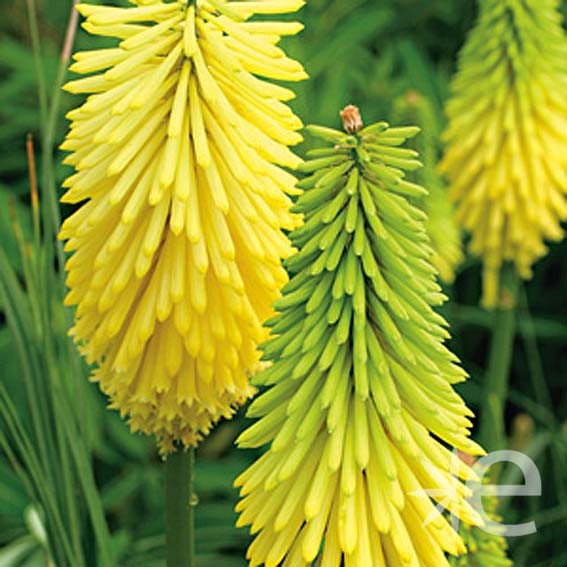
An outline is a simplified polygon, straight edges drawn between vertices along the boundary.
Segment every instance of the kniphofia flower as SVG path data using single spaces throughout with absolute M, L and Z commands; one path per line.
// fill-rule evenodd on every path
M 393 118 L 396 123 L 411 123 L 420 127 L 421 133 L 412 144 L 419 153 L 424 166 L 411 174 L 414 181 L 427 188 L 428 194 L 420 205 L 427 215 L 426 228 L 434 254 L 430 260 L 439 273 L 439 277 L 446 283 L 452 283 L 455 278 L 455 271 L 463 259 L 461 232 L 456 222 L 454 208 L 449 198 L 448 189 L 442 177 L 437 170 L 440 151 L 440 127 L 430 100 L 415 91 L 411 90 L 396 101 L 394 107 Z
M 567 99 L 567 41 L 562 27 L 558 0 L 481 0 L 479 18 L 460 55 L 458 73 L 452 84 L 452 97 L 447 106 L 449 125 L 445 133 L 447 151 L 441 167 L 450 180 L 452 196 L 458 207 L 458 220 L 472 235 L 470 250 L 481 257 L 484 267 L 484 284 L 483 303 L 490 308 L 499 303 L 501 266 L 506 262 L 513 263 L 519 275 L 526 280 L 531 277 L 533 263 L 546 253 L 545 239 L 559 241 L 564 234 L 559 223 L 567 218 Z
M 399 147 L 418 132 L 416 127 L 390 128 L 383 122 L 355 132 L 360 125 L 355 108 L 347 106 L 345 123 L 351 134 L 314 126 L 310 131 L 330 141 L 334 146 L 315 150 L 301 168 L 309 174 L 298 186 L 305 190 L 294 210 L 305 214 L 305 224 L 290 235 L 298 252 L 285 262 L 291 276 L 275 306 L 278 313 L 267 322 L 273 336 L 263 345 L 264 359 L 274 363 L 256 376 L 253 382 L 268 389 L 251 404 L 248 416 L 259 418 L 238 440 L 240 447 L 258 447 L 269 444 L 268 450 L 235 481 L 241 490 L 239 526 L 250 525 L 255 538 L 248 551 L 250 565 L 301 567 L 314 564 L 321 567 L 448 566 L 444 553 L 464 553 L 464 544 L 430 498 L 468 523 L 478 523 L 480 518 L 464 499 L 468 491 L 462 481 L 474 473 L 445 444 L 476 455 L 483 451 L 468 437 L 471 413 L 451 386 L 467 376 L 443 342 L 449 336 L 444 319 L 433 309 L 444 301 L 430 259 L 432 253 L 425 227 L 425 214 L 409 200 L 422 198 L 427 191 L 403 177 L 420 165 L 415 152 Z
M 296 178 L 280 167 L 294 168 L 300 161 L 287 147 L 300 141 L 301 123 L 284 102 L 293 97 L 293 91 L 269 81 L 298 81 L 306 76 L 300 64 L 288 58 L 277 44 L 282 36 L 300 32 L 301 24 L 276 21 L 271 15 L 297 11 L 304 3 L 300 0 L 276 0 L 252 2 L 209 0 L 163 2 L 152 0 L 138 0 L 130 9 L 82 4 L 77 9 L 87 18 L 83 26 L 89 33 L 118 39 L 117 47 L 77 53 L 71 71 L 91 75 L 66 84 L 68 92 L 91 94 L 83 105 L 69 114 L 72 123 L 63 148 L 72 152 L 65 161 L 77 170 L 64 184 L 68 189 L 62 201 L 83 204 L 64 224 L 61 233 L 73 255 L 67 264 L 69 292 L 67 303 L 77 305 L 77 321 L 73 333 L 88 361 L 99 365 L 93 376 L 121 414 L 128 416 L 132 429 L 156 435 L 162 450 L 172 450 L 175 440 L 190 446 L 222 416 L 227 416 L 253 392 L 247 377 L 257 366 L 256 346 L 265 336 L 261 323 L 271 312 L 271 304 L 288 278 L 279 261 L 292 250 L 281 230 L 295 227 L 299 218 L 288 212 Z M 263 20 L 251 19 L 255 14 L 271 16 Z

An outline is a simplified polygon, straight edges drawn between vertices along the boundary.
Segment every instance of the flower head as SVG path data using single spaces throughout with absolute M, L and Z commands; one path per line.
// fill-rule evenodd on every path
M 451 182 L 451 195 L 457 205 L 457 217 L 460 224 L 472 234 L 470 250 L 483 258 L 483 303 L 490 308 L 498 305 L 500 290 L 500 271 L 504 262 L 513 262 L 521 278 L 530 278 L 533 263 L 546 253 L 545 239 L 560 240 L 564 234 L 559 223 L 567 218 L 567 100 L 565 93 L 567 86 L 567 42 L 561 23 L 558 0 L 481 0 L 479 18 L 460 55 L 458 73 L 452 84 L 452 97 L 447 106 L 449 125 L 445 135 L 447 151 L 441 166 Z
M 128 416 L 133 429 L 156 435 L 163 451 L 172 450 L 175 440 L 190 446 L 219 418 L 228 415 L 253 392 L 246 378 L 257 366 L 256 344 L 265 338 L 261 323 L 271 312 L 271 304 L 288 278 L 279 261 L 292 250 L 281 230 L 296 227 L 298 217 L 288 212 L 296 179 L 279 166 L 294 167 L 301 161 L 286 147 L 299 142 L 301 123 L 284 102 L 294 96 L 291 90 L 269 81 L 298 81 L 306 76 L 300 64 L 288 58 L 277 44 L 282 36 L 299 32 L 301 24 L 250 18 L 256 14 L 281 14 L 301 8 L 302 0 L 244 2 L 219 0 L 175 1 L 137 0 L 134 7 L 124 8 L 80 4 L 78 10 L 87 18 L 84 27 L 90 33 L 119 39 L 117 47 L 77 53 L 71 70 L 90 76 L 66 84 L 68 92 L 91 94 L 83 105 L 69 114 L 72 123 L 63 148 L 72 152 L 65 160 L 77 170 L 63 185 L 68 189 L 62 201 L 83 204 L 65 221 L 61 233 L 73 255 L 67 264 L 69 292 L 66 303 L 77 305 L 77 321 L 73 333 L 88 361 L 99 365 L 93 376 L 121 414 Z
M 467 376 L 443 342 L 449 336 L 444 319 L 432 308 L 444 301 L 430 259 L 432 253 L 425 227 L 425 214 L 409 200 L 424 197 L 425 189 L 405 179 L 405 172 L 421 167 L 414 151 L 399 147 L 418 132 L 417 127 L 393 128 L 382 122 L 357 131 L 349 125 L 350 134 L 314 126 L 311 132 L 333 143 L 333 147 L 317 148 L 300 168 L 309 175 L 298 184 L 304 191 L 294 210 L 305 214 L 305 224 L 290 235 L 299 251 L 285 262 L 292 277 L 275 304 L 278 314 L 267 322 L 273 336 L 263 345 L 264 359 L 274 363 L 255 378 L 255 383 L 268 388 L 250 406 L 249 415 L 260 419 L 242 434 L 237 442 L 244 448 L 269 444 L 269 449 L 235 481 L 241 490 L 239 525 L 249 525 L 256 536 L 248 551 L 249 565 L 349 567 L 405 565 L 415 567 L 448 566 L 444 553 L 464 552 L 462 541 L 442 515 L 444 508 L 473 524 L 481 520 L 465 500 L 467 490 L 461 480 L 474 474 L 444 443 L 478 455 L 483 450 L 467 437 L 471 413 L 451 386 Z

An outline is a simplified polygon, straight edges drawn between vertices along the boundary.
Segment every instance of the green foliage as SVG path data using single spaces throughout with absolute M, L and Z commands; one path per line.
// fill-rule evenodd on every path
M 298 114 L 313 123 L 337 125 L 337 110 L 350 103 L 358 105 L 369 123 L 389 115 L 391 102 L 411 88 L 417 90 L 433 102 L 436 112 L 441 116 L 443 103 L 453 65 L 454 54 L 459 47 L 464 33 L 472 22 L 474 13 L 472 0 L 460 2 L 407 0 L 357 0 L 347 3 L 340 0 L 311 0 L 302 13 L 306 27 L 303 33 L 289 42 L 291 54 L 303 62 L 312 79 L 301 85 L 295 107 Z
M 66 336 L 67 322 L 57 300 L 61 300 L 61 293 L 50 294 L 49 290 L 61 290 L 60 281 L 53 269 L 51 255 L 39 242 L 26 242 L 15 216 L 14 225 L 21 254 L 24 282 L 22 286 L 3 248 L 0 244 L 0 293 L 8 327 L 11 332 L 21 371 L 17 387 L 26 393 L 18 411 L 7 388 L 16 384 L 5 383 L 0 388 L 0 444 L 10 464 L 22 483 L 32 503 L 43 512 L 36 514 L 37 523 L 42 525 L 46 535 L 41 542 L 45 550 L 58 564 L 89 565 L 81 540 L 81 533 L 92 528 L 102 562 L 111 565 L 108 530 L 94 481 L 90 459 L 89 434 L 91 401 L 79 369 L 79 362 L 75 351 Z
M 33 54 L 30 49 L 10 37 L 3 37 L 0 41 L 0 76 L 2 80 L 0 84 L 0 122 L 3 126 L 0 130 L 0 143 L 4 149 L 0 155 L 0 180 L 10 180 L 14 179 L 18 182 L 10 184 L 11 188 L 22 195 L 27 189 L 21 174 L 27 170 L 25 147 L 25 133 L 39 134 L 40 115 L 37 103 L 37 81 L 34 64 Z M 53 82 L 57 62 L 57 58 L 47 57 L 46 62 L 46 80 Z

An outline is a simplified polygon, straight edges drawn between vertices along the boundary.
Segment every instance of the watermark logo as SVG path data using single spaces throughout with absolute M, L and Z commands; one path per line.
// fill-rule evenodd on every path
M 542 496 L 542 485 L 540 473 L 534 461 L 523 453 L 511 450 L 500 450 L 488 454 L 477 460 L 473 467 L 480 480 L 475 482 L 466 482 L 473 492 L 469 502 L 481 517 L 485 524 L 481 529 L 488 533 L 509 537 L 521 537 L 538 532 L 534 521 L 518 524 L 504 524 L 491 519 L 485 512 L 482 502 L 482 497 L 491 495 L 496 497 L 505 496 L 509 497 L 526 496 Z M 498 463 L 510 463 L 520 468 L 524 477 L 524 484 L 512 485 L 486 484 L 481 482 L 490 467 Z
M 482 525 L 478 527 L 488 534 L 506 537 L 521 537 L 538 532 L 534 521 L 517 524 L 505 524 L 492 518 L 486 513 L 483 503 L 483 496 L 503 497 L 534 496 L 542 496 L 542 485 L 540 473 L 534 461 L 529 457 L 521 452 L 510 450 L 504 450 L 492 452 L 478 459 L 472 467 L 478 479 L 467 480 L 464 485 L 458 480 L 459 460 L 459 452 L 454 450 L 455 458 L 451 462 L 451 473 L 448 484 L 441 488 L 427 488 L 412 492 L 409 495 L 416 497 L 431 498 L 435 503 L 434 509 L 424 519 L 423 525 L 426 526 L 436 521 L 439 516 L 446 512 L 451 513 L 451 525 L 456 531 L 459 525 L 458 510 L 463 492 L 467 498 L 467 502 L 478 516 Z M 508 463 L 518 467 L 523 472 L 524 484 L 510 485 L 491 484 L 483 482 L 485 475 L 492 466 L 499 463 Z M 432 479 L 439 474 L 435 465 L 429 464 Z

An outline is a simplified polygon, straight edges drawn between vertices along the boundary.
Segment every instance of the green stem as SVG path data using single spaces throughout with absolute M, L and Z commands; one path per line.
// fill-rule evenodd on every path
M 167 540 L 167 567 L 195 567 L 194 504 L 193 484 L 194 476 L 194 448 L 186 452 L 179 451 L 169 456 L 166 462 L 166 518 Z
M 495 311 L 493 315 L 492 335 L 487 373 L 484 382 L 480 424 L 480 441 L 487 451 L 497 450 L 505 448 L 506 438 L 504 420 L 504 413 L 508 391 L 508 386 L 513 354 L 514 340 L 516 332 L 516 306 L 518 286 L 518 279 L 513 266 L 507 266 L 502 270 L 501 283 L 501 304 Z
M 65 257 L 63 245 L 57 238 L 61 222 L 54 171 L 54 150 L 57 125 L 61 103 L 61 90 L 65 77 L 67 65 L 69 60 L 76 31 L 78 19 L 78 14 L 76 10 L 77 0 L 72 0 L 70 16 L 52 96 L 49 102 L 48 97 L 48 91 L 43 70 L 37 11 L 35 0 L 27 0 L 27 4 L 31 37 L 36 66 L 40 114 L 42 155 L 41 160 L 41 194 L 48 206 L 42 208 L 45 235 L 44 244 L 46 248 L 46 257 L 50 258 L 52 249 L 55 241 L 55 246 L 58 263 L 61 288 L 63 295 L 65 291 L 65 280 L 64 269 Z M 71 317 L 66 309 L 68 327 L 71 323 Z
M 553 404 L 551 396 L 544 373 L 542 357 L 539 351 L 537 338 L 534 323 L 530 312 L 527 293 L 524 287 L 522 287 L 519 294 L 520 300 L 520 305 L 525 321 L 525 325 L 520 330 L 524 343 L 529 372 L 535 397 L 539 405 L 553 412 Z
M 61 223 L 61 218 L 54 171 L 53 154 L 58 121 L 61 105 L 61 98 L 62 90 L 78 24 L 78 14 L 76 10 L 77 0 L 72 1 L 69 19 L 59 65 L 51 99 L 51 104 L 44 125 L 42 140 L 43 144 L 42 164 L 44 187 L 44 195 L 48 204 L 47 212 L 51 215 L 49 226 L 51 233 L 47 232 L 47 239 L 56 238 L 56 249 L 62 290 L 65 294 L 65 276 L 64 272 L 65 256 L 63 245 L 57 238 Z M 68 309 L 65 314 L 69 316 Z
M 42 139 L 42 177 L 44 185 L 43 195 L 48 205 L 45 209 L 46 217 L 50 217 L 49 223 L 46 220 L 46 235 L 45 242 L 51 246 L 54 239 L 58 266 L 58 276 L 62 297 L 66 295 L 65 255 L 63 243 L 57 238 L 61 224 L 61 216 L 55 176 L 54 153 L 57 125 L 61 108 L 61 96 L 68 65 L 71 55 L 78 25 L 78 12 L 76 8 L 79 0 L 71 0 L 70 12 L 56 78 L 46 121 L 44 125 Z M 70 384 L 72 395 L 80 400 L 81 405 L 85 403 L 83 398 L 77 390 L 77 380 L 83 377 L 77 352 L 71 340 L 66 343 L 73 377 L 77 379 Z M 73 317 L 70 309 L 65 307 L 64 312 L 67 330 L 73 326 Z M 82 432 L 85 433 L 85 422 L 81 421 Z M 85 412 L 84 405 L 80 411 Z
M 42 125 L 46 123 L 48 107 L 47 87 L 45 77 L 43 73 L 43 69 L 41 53 L 41 48 L 36 5 L 34 0 L 27 0 L 28 19 L 30 28 L 30 34 L 34 56 L 36 69 L 36 73 L 38 84 L 38 91 L 40 118 L 40 122 Z

